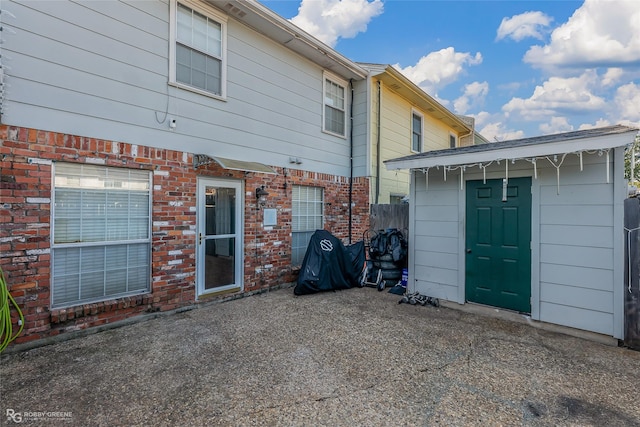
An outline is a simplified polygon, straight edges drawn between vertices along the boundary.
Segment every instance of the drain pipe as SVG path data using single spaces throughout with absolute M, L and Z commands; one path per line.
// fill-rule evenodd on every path
M 353 193 L 353 154 L 354 150 L 353 143 L 353 108 L 354 96 L 353 79 L 349 79 L 349 85 L 351 93 L 350 112 L 349 114 L 350 118 L 350 133 L 349 137 L 350 141 L 350 172 L 349 187 L 348 228 L 348 241 L 351 246 L 352 242 L 352 215 Z
M 377 142 L 376 152 L 377 156 L 376 165 L 376 185 L 375 204 L 379 204 L 379 198 L 380 174 L 381 162 L 380 157 L 381 149 L 380 145 L 381 141 L 381 122 L 380 124 L 381 116 L 381 82 L 379 79 L 377 83 L 378 89 L 377 122 Z

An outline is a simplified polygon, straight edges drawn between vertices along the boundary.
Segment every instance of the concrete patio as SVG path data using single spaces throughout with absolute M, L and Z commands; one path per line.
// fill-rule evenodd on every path
M 191 426 L 370 426 L 491 425 L 560 426 L 591 425 L 640 426 L 640 353 L 492 316 L 442 307 L 397 304 L 401 297 L 369 288 L 294 297 L 292 287 L 240 299 L 206 305 L 196 309 L 153 319 L 33 349 L 7 353 L 1 357 L 0 384 L 2 418 L 7 426 L 15 423 L 41 425 L 111 426 L 115 425 L 160 426 L 186 425 Z

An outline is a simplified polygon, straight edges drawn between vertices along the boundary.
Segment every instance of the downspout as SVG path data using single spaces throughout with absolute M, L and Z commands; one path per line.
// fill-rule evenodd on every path
M 377 157 L 376 164 L 376 185 L 375 204 L 378 204 L 379 200 L 380 173 L 381 165 L 381 161 L 380 157 L 381 149 L 380 145 L 381 141 L 381 122 L 380 124 L 381 116 L 381 82 L 382 81 L 378 80 L 378 87 L 377 118 L 377 140 L 376 153 Z
M 353 108 L 354 96 L 353 79 L 349 79 L 349 84 L 351 92 L 350 113 L 350 133 L 349 137 L 350 143 L 350 172 L 349 187 L 349 191 L 348 224 L 348 241 L 350 245 L 352 242 L 352 214 L 353 192 L 353 154 L 354 150 L 353 143 Z

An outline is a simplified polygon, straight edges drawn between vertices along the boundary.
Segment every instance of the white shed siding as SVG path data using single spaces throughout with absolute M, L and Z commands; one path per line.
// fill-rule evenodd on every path
M 5 32 L 3 63 L 10 67 L 5 80 L 11 85 L 6 95 L 3 122 L 8 124 L 166 148 L 181 147 L 184 151 L 257 161 L 272 165 L 289 167 L 289 156 L 296 156 L 304 162 L 299 167 L 307 170 L 343 175 L 349 175 L 349 140 L 322 133 L 322 68 L 232 19 L 228 20 L 228 78 L 227 100 L 223 101 L 168 85 L 169 57 L 169 2 L 160 0 L 140 2 L 111 1 L 107 2 L 25 2 L 5 1 L 2 6 L 17 18 L 3 17 L 6 25 L 16 33 Z M 168 118 L 176 119 L 177 127 L 172 132 L 168 125 Z
M 554 168 L 546 169 L 540 178 L 539 234 L 540 274 L 539 320 L 613 335 L 614 301 L 614 283 L 613 279 L 614 253 L 613 178 L 606 184 L 606 156 L 583 155 L 584 169 L 580 172 L 578 156 L 569 155 L 560 170 L 560 194 L 558 194 L 557 181 Z
M 412 200 L 415 200 L 415 220 L 411 220 L 409 224 L 416 224 L 409 237 L 415 248 L 415 265 L 410 270 L 410 280 L 414 287 L 409 289 L 423 294 L 453 301 L 458 301 L 459 284 L 458 275 L 458 240 L 461 236 L 459 226 L 459 213 L 458 186 L 455 181 L 441 182 L 436 178 L 436 185 L 430 185 L 427 190 L 425 176 L 420 172 L 415 172 L 414 177 L 416 193 Z
M 610 158 L 610 183 L 606 182 L 606 156 L 584 155 L 582 172 L 577 155 L 568 155 L 560 169 L 560 186 L 558 191 L 556 169 L 545 160 L 537 164 L 538 179 L 533 179 L 532 164 L 521 160 L 509 165 L 509 177 L 532 176 L 532 315 L 534 319 L 620 337 L 621 303 L 616 286 L 621 285 L 615 272 L 621 261 L 617 259 L 622 238 L 616 235 L 620 230 L 614 200 L 614 193 L 623 180 L 614 173 L 614 155 L 621 160 L 621 149 L 614 154 L 613 149 Z M 430 169 L 427 189 L 424 173 L 414 171 L 415 206 L 410 223 L 414 227 L 409 238 L 415 254 L 410 260 L 410 278 L 415 284 L 414 291 L 460 303 L 464 302 L 464 290 L 465 192 L 460 189 L 460 170 L 448 172 L 446 183 L 441 169 Z M 487 169 L 486 179 L 500 179 L 505 177 L 505 164 L 494 164 Z M 477 167 L 469 167 L 464 174 L 465 181 L 484 179 Z

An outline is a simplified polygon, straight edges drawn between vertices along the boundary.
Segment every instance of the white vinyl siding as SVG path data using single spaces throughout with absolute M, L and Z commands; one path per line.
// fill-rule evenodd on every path
M 324 216 L 323 215 L 323 189 L 319 187 L 293 186 L 292 193 L 292 265 L 299 265 L 302 263 L 309 241 L 314 232 L 319 229 L 323 229 Z
M 171 61 L 173 82 L 179 84 L 221 97 L 225 96 L 224 90 L 225 84 L 224 79 L 226 67 L 225 37 L 226 27 L 224 20 L 203 9 L 198 10 L 181 3 L 177 3 L 174 15 L 175 23 L 175 38 L 172 42 L 172 47 L 175 42 L 175 51 L 172 51 L 174 57 Z
M 413 111 L 412 116 L 412 130 L 411 151 L 416 152 L 422 152 L 423 140 L 423 117 L 419 114 Z
M 4 75 L 11 80 L 11 93 L 5 97 L 3 121 L 12 125 L 153 147 L 180 150 L 187 153 L 205 153 L 207 148 L 213 146 L 227 157 L 287 168 L 289 156 L 299 157 L 306 171 L 346 176 L 350 173 L 350 146 L 345 137 L 323 131 L 323 84 L 325 72 L 321 66 L 303 58 L 286 47 L 234 19 L 229 19 L 207 2 L 183 0 L 179 2 L 223 24 L 223 97 L 175 81 L 176 0 L 163 1 L 3 2 L 1 8 L 21 18 L 12 22 L 11 27 L 21 36 L 6 38 L 2 44 L 3 60 L 11 58 Z M 355 126 L 354 144 L 360 144 L 359 154 L 354 153 L 355 173 L 363 175 L 366 144 L 365 119 L 366 88 L 363 81 L 355 81 L 360 114 Z M 172 119 L 176 120 L 176 129 L 168 126 Z M 338 84 L 343 77 L 333 75 Z
M 150 230 L 151 182 L 150 173 L 146 171 L 67 163 L 59 163 L 55 165 L 52 222 L 53 258 L 52 285 L 52 307 L 75 305 L 88 302 L 149 291 L 150 263 Z
M 346 136 L 346 116 L 345 85 L 325 76 L 324 83 L 324 126 L 323 130 L 330 133 L 342 136 Z

